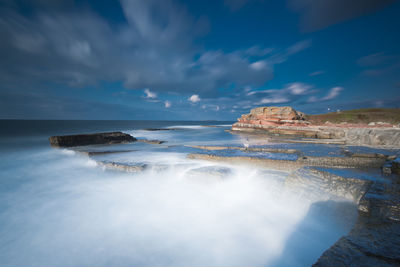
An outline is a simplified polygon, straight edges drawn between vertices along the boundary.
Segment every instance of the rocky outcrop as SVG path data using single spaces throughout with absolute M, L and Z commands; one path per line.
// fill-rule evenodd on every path
M 249 114 L 242 115 L 238 120 L 238 123 L 260 125 L 275 126 L 288 124 L 301 125 L 308 124 L 304 119 L 304 114 L 295 110 L 290 107 L 259 107 L 251 110 Z
M 106 132 L 104 133 L 85 134 L 73 135 L 55 136 L 51 136 L 49 139 L 51 146 L 58 147 L 70 147 L 91 145 L 102 144 L 113 144 L 133 142 L 137 139 L 128 134 L 120 132 Z
M 386 124 L 379 127 L 357 124 L 332 124 L 314 125 L 306 120 L 306 116 L 290 107 L 259 107 L 251 110 L 250 114 L 242 115 L 237 122 L 232 125 L 232 131 L 240 131 L 260 133 L 265 133 L 272 136 L 291 137 L 297 137 L 328 140 L 333 140 L 342 142 L 347 145 L 357 145 L 379 147 L 400 148 L 400 129 Z

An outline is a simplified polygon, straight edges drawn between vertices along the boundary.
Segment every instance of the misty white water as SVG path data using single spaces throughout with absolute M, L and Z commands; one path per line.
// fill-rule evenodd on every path
M 13 137 L 9 135 L 3 139 L 0 157 L 0 265 L 9 266 L 307 266 L 316 261 L 321 254 L 352 227 L 356 218 L 355 206 L 348 203 L 327 201 L 309 200 L 298 195 L 285 193 L 282 185 L 287 174 L 241 166 L 232 166 L 185 159 L 190 149 L 184 148 L 185 144 L 239 144 L 243 141 L 224 132 L 224 128 L 192 127 L 185 126 L 173 131 L 143 131 L 136 125 L 125 130 L 138 138 L 158 139 L 169 141 L 161 146 L 139 143 L 111 146 L 115 149 L 131 149 L 136 151 L 95 156 L 96 160 L 145 163 L 150 167 L 141 173 L 128 173 L 106 170 L 96 164 L 95 160 L 71 150 L 49 148 L 46 138 L 52 131 L 41 134 Z M 104 150 L 104 146 L 95 146 L 90 149 Z

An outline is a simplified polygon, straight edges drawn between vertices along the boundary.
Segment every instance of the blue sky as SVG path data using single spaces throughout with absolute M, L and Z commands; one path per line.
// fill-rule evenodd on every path
M 0 0 L 0 105 L 0 119 L 74 119 L 233 120 L 257 106 L 290 106 L 309 114 L 364 107 L 400 107 L 400 17 L 400 2 L 389 0 L 264 0 L 220 0 L 212 1 L 146 0 L 97 1 L 75 0 Z

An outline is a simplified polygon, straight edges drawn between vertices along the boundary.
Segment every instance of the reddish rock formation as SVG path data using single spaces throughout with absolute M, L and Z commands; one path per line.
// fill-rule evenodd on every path
M 272 126 L 287 125 L 304 125 L 308 123 L 304 119 L 304 114 L 295 110 L 290 107 L 259 107 L 251 110 L 249 114 L 242 115 L 238 120 L 238 123 L 260 125 Z

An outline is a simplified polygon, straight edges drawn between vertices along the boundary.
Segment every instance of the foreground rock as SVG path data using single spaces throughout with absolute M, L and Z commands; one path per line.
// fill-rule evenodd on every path
M 70 147 L 91 145 L 104 144 L 113 144 L 133 142 L 137 139 L 128 134 L 120 132 L 106 132 L 104 133 L 85 134 L 73 135 L 55 136 L 51 136 L 49 139 L 51 146 L 58 147 Z
M 322 125 L 318 124 L 314 124 L 306 120 L 306 116 L 302 113 L 297 111 L 290 107 L 261 107 L 250 110 L 250 114 L 242 115 L 232 126 L 232 131 L 263 132 L 275 136 L 283 136 L 334 140 L 334 142 L 341 142 L 348 145 L 364 145 L 378 147 L 383 147 L 396 148 L 400 147 L 400 129 L 389 124 L 376 125 L 360 124 L 349 124 L 345 123 L 335 124 L 331 123 Z
M 359 217 L 355 226 L 348 235 L 341 238 L 329 249 L 325 251 L 313 266 L 400 266 L 400 187 L 398 176 L 390 176 L 387 181 L 383 181 L 377 180 L 372 183 L 367 191 L 358 202 Z

